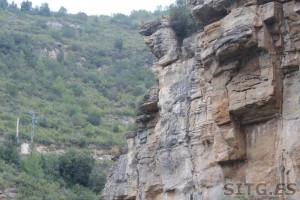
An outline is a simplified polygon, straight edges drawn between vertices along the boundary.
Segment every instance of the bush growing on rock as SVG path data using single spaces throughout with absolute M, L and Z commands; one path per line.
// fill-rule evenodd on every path
M 202 28 L 202 25 L 194 20 L 194 19 L 189 9 L 186 1 L 184 0 L 176 0 L 176 3 L 171 5 L 169 8 L 169 14 L 172 24 L 172 26 L 179 40 L 180 41 L 196 32 Z

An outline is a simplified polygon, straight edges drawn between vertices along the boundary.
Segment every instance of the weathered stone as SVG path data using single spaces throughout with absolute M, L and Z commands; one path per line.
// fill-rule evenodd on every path
M 183 43 L 181 48 L 182 54 L 182 58 L 185 59 L 189 59 L 194 57 L 195 55 L 196 48 L 197 44 L 196 46 L 197 39 L 195 34 L 194 36 L 192 36 L 183 40 Z
M 134 138 L 137 134 L 137 132 L 135 131 L 130 131 L 125 134 L 126 139 Z
M 156 117 L 154 116 L 156 115 L 148 114 L 144 114 L 139 116 L 138 116 L 136 120 L 136 123 L 147 122 Z
M 176 34 L 173 29 L 172 29 L 169 21 L 165 19 L 161 21 L 155 22 L 146 23 L 141 27 L 140 32 L 144 37 L 145 35 L 144 39 L 145 43 L 149 46 L 154 55 L 159 59 L 158 64 L 162 66 L 165 66 L 170 64 L 178 60 L 179 56 L 179 48 L 177 39 Z
M 126 199 L 153 200 L 170 199 L 174 200 L 195 199 L 224 199 L 224 184 L 229 183 L 234 184 L 249 183 L 256 185 L 265 182 L 267 191 L 273 191 L 277 184 L 297 183 L 297 188 L 300 182 L 300 76 L 299 72 L 300 56 L 300 22 L 299 1 L 291 0 L 241 0 L 237 1 L 215 0 L 188 0 L 194 16 L 208 24 L 202 31 L 183 41 L 181 55 L 176 50 L 178 45 L 170 28 L 165 21 L 144 25 L 142 33 L 147 43 L 163 64 L 157 71 L 159 82 L 157 95 L 148 95 L 142 106 L 137 133 L 128 137 L 128 154 L 120 157 L 113 168 L 103 193 L 104 199 Z M 300 191 L 298 187 L 293 195 L 277 196 L 267 194 L 264 199 L 284 199 L 289 200 L 300 199 Z M 254 199 L 263 198 L 253 191 Z M 177 59 L 170 59 L 174 54 Z M 157 42 L 160 36 L 162 42 Z
M 202 0 L 189 0 L 188 2 L 192 12 L 194 16 L 205 24 L 208 24 L 219 20 L 228 14 L 226 13 L 229 12 L 231 7 L 232 1 L 228 0 Z
M 158 88 L 154 87 L 156 88 L 151 88 L 144 97 L 142 104 L 140 108 L 143 112 L 147 113 L 151 113 L 159 111 L 158 110 L 157 104 L 159 100 L 158 95 Z
M 257 47 L 257 42 L 256 35 L 254 31 L 254 26 L 257 17 L 254 10 L 251 8 L 244 8 L 234 9 L 231 14 L 225 17 L 223 22 L 221 26 L 222 33 L 220 37 L 216 41 L 213 46 L 213 50 L 216 54 L 218 62 L 223 62 L 232 58 L 237 61 L 237 57 L 242 56 L 252 51 L 253 47 Z
M 265 23 L 269 24 L 279 20 L 281 16 L 280 15 L 281 11 L 282 13 L 282 4 L 275 2 L 272 2 L 262 5 L 262 19 Z

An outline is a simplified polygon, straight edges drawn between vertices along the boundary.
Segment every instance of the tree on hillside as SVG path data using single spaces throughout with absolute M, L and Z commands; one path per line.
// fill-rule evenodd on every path
M 61 77 L 62 76 L 58 76 L 53 82 L 52 89 L 53 93 L 59 96 L 62 96 L 63 92 L 64 94 L 65 88 L 65 83 Z
M 39 10 L 39 14 L 43 16 L 51 16 L 51 13 L 48 3 L 43 3 L 40 8 Z
M 129 17 L 132 19 L 145 19 L 143 20 L 148 19 L 152 17 L 152 13 L 150 11 L 142 10 L 133 10 L 130 15 Z
M 93 191 L 97 193 L 101 192 L 101 191 L 105 186 L 106 180 L 106 176 L 110 167 L 110 163 L 111 162 L 103 160 L 105 161 L 102 161 L 94 167 L 91 173 L 89 181 L 89 188 L 93 190 Z
M 101 113 L 97 112 L 98 111 L 94 111 L 90 113 L 89 112 L 87 120 L 92 124 L 92 125 L 97 126 L 101 124 Z
M 59 11 L 58 9 L 57 15 L 63 17 L 61 16 L 65 16 L 69 13 L 67 13 L 67 9 L 64 7 L 60 7 Z
M 61 176 L 65 179 L 68 184 L 74 185 L 79 184 L 83 186 L 88 186 L 89 180 L 89 178 L 95 164 L 95 160 L 90 152 L 84 151 L 72 150 L 70 150 L 63 154 L 60 159 L 59 170 Z
M 0 9 L 6 9 L 8 7 L 8 3 L 7 0 L 0 0 Z
M 88 17 L 86 13 L 82 12 L 79 12 L 76 14 L 76 18 L 82 21 L 87 21 Z
M 39 14 L 40 8 L 39 6 L 35 6 L 35 7 L 31 9 L 31 13 L 37 15 Z
M 122 38 L 119 38 L 115 40 L 114 44 L 114 48 L 120 50 L 118 51 L 122 51 L 123 47 L 123 42 Z
M 17 5 L 13 0 L 12 3 L 8 5 L 8 9 L 11 11 L 17 11 L 18 9 Z
M 27 0 L 25 2 L 24 0 L 21 4 L 21 11 L 23 11 L 30 12 L 32 9 L 32 2 L 31 2 Z
M 124 25 L 131 25 L 131 21 L 130 17 L 129 17 L 126 15 L 119 13 L 115 14 L 114 13 L 112 20 L 111 18 L 111 22 L 112 22 Z
M 41 160 L 42 160 L 41 164 L 42 162 L 43 173 L 44 171 L 45 177 L 43 178 L 46 178 L 50 183 L 50 181 L 54 181 L 58 179 L 59 179 L 60 174 L 59 173 L 59 156 L 55 153 L 51 153 L 53 154 L 42 155 Z
M 62 28 L 62 32 L 64 37 L 71 38 L 75 38 L 76 36 L 76 32 L 77 32 L 75 28 L 68 25 L 64 25 Z
M 43 175 L 42 162 L 42 158 L 41 154 L 36 151 L 37 150 L 32 150 L 31 154 L 30 155 L 24 159 L 22 159 L 20 164 L 22 169 L 29 174 L 38 178 L 41 178 Z
M 2 33 L 4 32 L 0 33 L 0 52 L 6 54 L 7 54 L 13 49 L 14 49 L 15 44 L 15 40 L 13 36 L 12 35 L 8 33 Z
M 2 159 L 9 163 L 13 164 L 18 165 L 20 161 L 19 149 L 19 145 L 18 145 L 16 136 L 14 134 L 10 134 L 6 136 L 5 136 L 4 140 L 1 144 L 0 142 L 0 159 Z

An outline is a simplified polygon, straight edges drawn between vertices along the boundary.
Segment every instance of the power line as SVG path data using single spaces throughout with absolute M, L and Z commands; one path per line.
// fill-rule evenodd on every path
M 30 143 L 32 146 L 33 142 L 34 134 L 35 130 L 35 126 L 36 126 L 38 122 L 38 118 L 36 117 L 36 113 L 33 111 L 28 112 L 32 115 L 32 127 L 31 136 Z

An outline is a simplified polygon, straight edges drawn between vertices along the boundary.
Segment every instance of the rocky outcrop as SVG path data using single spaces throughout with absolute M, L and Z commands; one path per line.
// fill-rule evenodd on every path
M 179 47 L 176 37 L 167 20 L 145 24 L 140 30 L 146 42 L 159 61 L 155 66 L 159 82 L 158 89 L 150 92 L 146 96 L 137 120 L 137 131 L 127 135 L 128 153 L 120 158 L 114 165 L 103 193 L 104 199 L 138 199 L 161 200 L 206 199 L 210 200 L 232 198 L 241 190 L 241 194 L 248 195 L 246 184 L 254 184 L 250 192 L 253 199 L 300 199 L 300 76 L 299 72 L 300 56 L 300 2 L 293 0 L 288 1 L 244 0 L 234 1 L 218 0 L 189 0 L 189 5 L 194 16 L 206 24 L 203 31 L 185 39 Z M 294 184 L 295 194 L 291 195 L 292 191 L 275 191 L 279 184 Z M 261 195 L 255 190 L 258 184 L 264 184 L 267 194 Z M 229 183 L 235 193 L 227 197 L 225 186 Z
M 171 29 L 171 24 L 168 20 L 164 20 L 151 22 L 146 24 L 141 27 L 140 32 L 144 37 L 144 39 L 145 43 L 149 46 L 152 52 L 159 60 L 158 64 L 162 66 L 165 66 L 179 59 L 179 48 L 177 39 L 176 34 L 172 28 Z
M 9 188 L 4 190 L 2 190 L 4 191 L 0 190 L 0 198 L 1 200 L 4 199 L 2 200 L 7 199 L 15 199 L 17 195 L 16 190 L 16 188 Z

